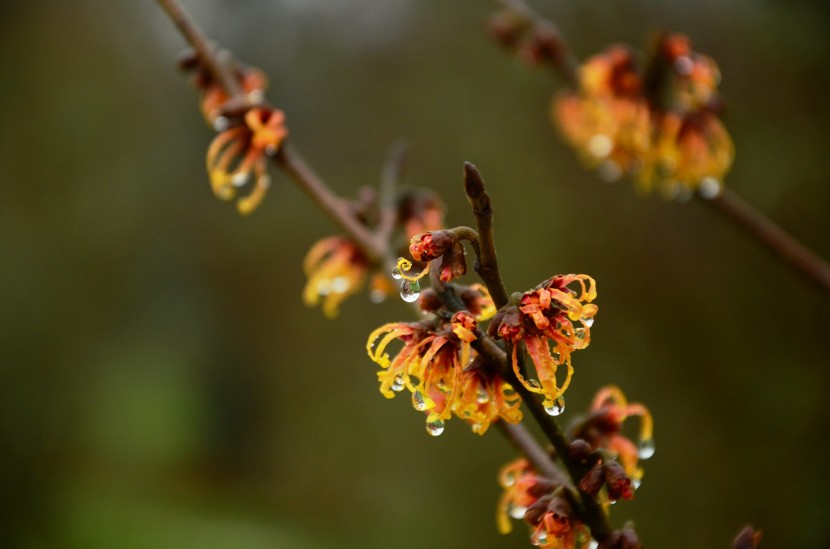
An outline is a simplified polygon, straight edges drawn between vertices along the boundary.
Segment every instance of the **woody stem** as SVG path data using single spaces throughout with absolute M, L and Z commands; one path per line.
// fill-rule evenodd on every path
M 711 200 L 704 200 L 717 210 L 725 214 L 772 252 L 786 262 L 813 283 L 817 284 L 826 290 L 830 292 L 830 264 L 801 243 L 731 190 L 725 188 L 719 196 Z

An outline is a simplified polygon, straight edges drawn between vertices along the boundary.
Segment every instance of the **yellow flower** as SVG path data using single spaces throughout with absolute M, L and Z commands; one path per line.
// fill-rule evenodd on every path
M 368 261 L 355 243 L 344 236 L 332 236 L 323 239 L 314 244 L 307 254 L 304 261 L 304 271 L 308 278 L 303 294 L 304 303 L 309 306 L 315 306 L 322 300 L 323 313 L 330 318 L 337 317 L 339 304 L 349 296 L 357 292 L 364 284 L 368 270 Z
M 590 328 L 598 308 L 592 302 L 596 297 L 596 286 L 594 280 L 586 275 L 559 275 L 544 282 L 535 289 L 523 294 L 518 305 L 510 306 L 497 316 L 491 327 L 491 333 L 513 343 L 512 364 L 517 378 L 530 391 L 543 395 L 545 408 L 552 415 L 558 415 L 564 407 L 562 396 L 568 387 L 573 373 L 571 358 L 572 351 L 586 348 L 590 342 Z M 518 355 L 520 342 L 524 345 L 535 367 L 536 379 L 526 379 L 520 370 Z M 561 385 L 557 381 L 556 376 L 559 365 L 564 365 L 568 371 Z M 567 287 L 575 282 L 579 284 L 581 291 L 577 292 Z
M 253 173 L 255 181 L 254 186 L 250 194 L 238 200 L 237 206 L 240 213 L 247 214 L 253 211 L 260 203 L 270 185 L 270 179 L 267 173 L 267 158 L 277 153 L 288 132 L 284 125 L 284 114 L 279 110 L 260 107 L 250 109 L 244 116 L 245 125 L 229 128 L 219 133 L 208 148 L 206 163 L 214 194 L 222 200 L 233 200 L 237 195 L 237 189 L 247 183 Z

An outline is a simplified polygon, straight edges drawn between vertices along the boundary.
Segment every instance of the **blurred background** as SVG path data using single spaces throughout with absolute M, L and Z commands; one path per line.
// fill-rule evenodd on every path
M 314 241 L 335 231 L 288 179 L 277 173 L 265 203 L 248 219 L 211 195 L 203 158 L 212 135 L 197 111 L 197 95 L 173 63 L 185 44 L 152 1 L 4 1 L 0 7 L 0 169 L 3 175 L 0 216 L 0 545 L 15 547 L 527 547 L 523 523 L 509 537 L 496 534 L 497 470 L 515 455 L 496 430 L 482 439 L 456 418 L 441 437 L 431 438 L 406 398 L 384 400 L 364 348 L 367 333 L 383 323 L 411 318 L 399 299 L 373 306 L 363 293 L 348 300 L 334 321 L 301 304 L 303 254 Z M 598 280 L 600 311 L 589 350 L 578 353 L 565 422 L 586 408 L 597 387 L 614 382 L 655 413 L 657 450 L 635 499 L 612 508 L 613 524 L 634 520 L 647 548 L 725 547 L 747 521 L 765 530 L 763 547 L 821 547 L 830 535 L 830 480 L 821 463 L 830 447 L 826 390 L 830 377 L 826 312 L 830 297 L 808 284 L 699 200 L 680 204 L 637 194 L 630 183 L 607 185 L 582 169 L 551 128 L 546 110 L 559 80 L 547 71 L 531 71 L 497 48 L 483 31 L 493 2 L 400 0 L 203 0 L 184 3 L 210 36 L 271 76 L 270 100 L 286 111 L 293 141 L 326 179 L 345 195 L 376 181 L 390 143 L 403 135 L 412 147 L 406 182 L 439 190 L 449 208 L 448 224 L 472 224 L 461 187 L 462 161 L 474 161 L 484 174 L 496 208 L 496 238 L 508 288 L 521 291 L 556 273 L 589 273 Z M 542 14 L 553 17 L 582 59 L 618 40 L 645 47 L 661 29 L 689 33 L 696 50 L 714 57 L 722 69 L 727 125 L 738 152 L 728 185 L 826 258 L 830 257 L 829 42 L 826 2 L 588 0 L 532 3 Z

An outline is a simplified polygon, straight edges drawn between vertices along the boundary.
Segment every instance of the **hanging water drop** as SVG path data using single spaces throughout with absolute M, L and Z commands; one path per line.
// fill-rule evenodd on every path
M 427 409 L 427 405 L 423 395 L 419 390 L 414 391 L 412 396 L 413 406 L 416 410 L 420 411 L 424 411 Z
M 476 400 L 478 404 L 484 404 L 490 402 L 490 397 L 488 393 L 480 386 L 477 391 L 477 396 Z
M 399 392 L 403 390 L 405 386 L 404 380 L 402 375 L 396 375 L 391 386 L 392 391 Z
M 542 529 L 538 529 L 531 537 L 531 542 L 533 545 L 540 546 L 544 545 L 547 541 L 547 532 Z
M 710 176 L 702 178 L 699 184 L 698 191 L 702 198 L 712 200 L 721 194 L 722 188 L 721 182 Z
M 587 327 L 589 328 L 593 326 L 594 322 L 594 318 L 592 317 L 586 317 L 581 319 L 583 324 Z
M 436 415 L 429 415 L 426 425 L 426 429 L 429 434 L 433 436 L 438 436 L 442 434 L 444 430 L 445 426 L 444 421 Z
M 418 281 L 413 281 L 403 280 L 401 285 L 400 294 L 402 299 L 406 302 L 411 303 L 415 301 L 420 297 L 420 293 L 421 289 Z
M 523 519 L 528 508 L 515 504 L 511 504 L 509 507 L 508 514 L 513 518 L 519 520 Z
M 589 543 L 588 545 L 588 549 L 598 549 L 599 545 L 596 541 L 592 539 Z
M 647 460 L 653 456 L 655 452 L 655 447 L 653 439 L 645 439 L 640 442 L 638 450 L 638 457 L 643 460 Z
M 631 483 L 635 491 L 638 490 L 641 485 L 642 482 L 641 479 L 633 479 Z
M 554 401 L 546 401 L 543 403 L 546 413 L 551 416 L 558 416 L 564 412 L 565 406 L 564 398 L 560 397 Z
M 401 273 L 398 267 L 397 266 L 393 268 L 392 273 L 391 272 L 392 276 L 395 280 L 400 280 L 403 278 Z

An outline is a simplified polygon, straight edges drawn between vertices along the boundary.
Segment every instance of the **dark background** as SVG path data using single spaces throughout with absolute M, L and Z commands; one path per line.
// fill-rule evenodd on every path
M 287 178 L 278 174 L 263 206 L 247 219 L 211 196 L 203 158 L 211 133 L 197 113 L 197 96 L 173 65 L 184 43 L 153 2 L 4 2 L 0 8 L 0 473 L 1 534 L 18 547 L 499 547 L 527 545 L 524 525 L 507 538 L 495 532 L 496 471 L 514 455 L 496 430 L 481 439 L 456 419 L 434 440 L 404 397 L 388 402 L 378 393 L 374 366 L 364 354 L 365 337 L 380 323 L 410 318 L 399 300 L 372 306 L 363 294 L 349 299 L 334 322 L 301 304 L 302 258 L 309 245 L 334 230 Z M 746 521 L 764 529 L 764 547 L 819 547 L 830 534 L 830 481 L 825 466 L 829 431 L 827 295 L 811 286 L 700 201 L 679 204 L 637 194 L 631 184 L 606 185 L 582 169 L 551 128 L 546 110 L 558 80 L 546 71 L 529 71 L 493 45 L 483 32 L 490 2 L 284 0 L 265 2 L 212 0 L 186 3 L 209 35 L 270 75 L 269 99 L 286 111 L 293 141 L 331 184 L 345 194 L 376 181 L 389 143 L 404 135 L 412 147 L 407 182 L 439 190 L 450 208 L 448 224 L 472 223 L 460 185 L 463 160 L 481 168 L 497 209 L 496 232 L 505 280 L 512 291 L 523 290 L 556 273 L 589 273 L 598 281 L 600 309 L 590 350 L 577 353 L 565 420 L 586 407 L 596 388 L 612 381 L 655 414 L 657 451 L 635 500 L 614 506 L 612 522 L 635 521 L 646 547 L 724 547 Z M 825 2 L 585 0 L 533 4 L 556 21 L 582 58 L 618 40 L 644 47 L 661 30 L 683 31 L 721 66 L 729 127 L 738 152 L 728 185 L 826 258 L 830 256 L 828 32 Z

